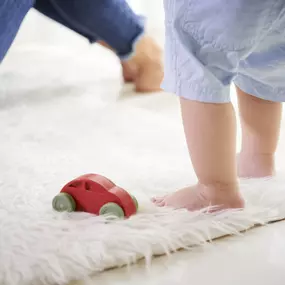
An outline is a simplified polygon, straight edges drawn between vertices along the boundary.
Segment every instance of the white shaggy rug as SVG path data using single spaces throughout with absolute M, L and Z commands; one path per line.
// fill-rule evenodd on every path
M 265 181 L 242 181 L 242 189 L 247 201 L 247 207 L 243 212 L 233 211 L 210 215 L 191 213 L 181 210 L 157 209 L 148 202 L 150 197 L 177 189 L 195 181 L 185 145 L 176 97 L 165 94 L 137 97 L 127 90 L 121 90 L 119 66 L 114 58 L 100 49 L 86 49 L 82 52 L 53 49 L 42 49 L 31 46 L 24 48 L 14 49 L 0 69 L 0 250 L 0 284 L 18 285 L 33 284 L 64 284 L 73 279 L 81 279 L 92 273 L 111 267 L 131 263 L 142 257 L 149 263 L 152 256 L 195 245 L 200 245 L 213 238 L 229 234 L 236 234 L 257 224 L 262 224 L 285 217 L 285 178 Z M 51 200 L 66 182 L 82 174 L 91 172 L 102 173 L 137 196 L 141 206 L 139 214 L 129 219 L 106 224 L 104 218 L 81 214 L 60 214 L 52 211 Z

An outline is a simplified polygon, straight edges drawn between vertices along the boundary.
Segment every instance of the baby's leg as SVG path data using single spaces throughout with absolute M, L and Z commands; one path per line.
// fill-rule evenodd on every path
M 195 210 L 210 206 L 220 206 L 220 208 L 241 208 L 244 204 L 238 190 L 236 166 L 236 124 L 234 111 L 231 103 L 219 104 L 197 102 L 185 99 L 181 99 L 181 104 L 182 114 L 186 138 L 190 155 L 198 180 L 198 184 L 194 186 L 183 189 L 162 199 L 154 200 L 159 206 L 170 206 L 176 208 L 186 208 L 189 210 Z
M 261 177 L 272 176 L 274 173 L 274 157 L 277 146 L 279 136 L 282 110 L 282 103 L 267 101 L 250 95 L 237 88 L 242 129 L 242 149 L 238 159 L 238 173 L 240 177 Z
M 239 73 L 240 63 L 259 45 L 271 28 L 269 23 L 278 16 L 284 4 L 279 1 L 273 9 L 271 4 L 265 0 L 259 1 L 257 6 L 255 1 L 234 0 L 230 1 L 215 0 L 207 1 L 198 1 L 188 0 L 184 1 L 164 0 L 166 29 L 165 46 L 166 61 L 163 87 L 168 91 L 176 94 L 181 97 L 182 112 L 186 137 L 193 165 L 199 181 L 196 186 L 186 188 L 162 199 L 154 199 L 158 205 L 167 205 L 178 208 L 184 207 L 190 210 L 199 209 L 211 205 L 219 205 L 223 208 L 240 208 L 245 205 L 238 190 L 236 161 L 235 120 L 233 109 L 230 103 L 229 86 Z

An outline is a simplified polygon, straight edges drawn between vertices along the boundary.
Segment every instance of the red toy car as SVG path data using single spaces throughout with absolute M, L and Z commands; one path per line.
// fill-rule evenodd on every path
M 91 213 L 97 215 L 112 215 L 121 218 L 125 217 L 127 218 L 136 213 L 138 208 L 138 203 L 136 198 L 123 189 L 117 186 L 107 178 L 96 174 L 88 174 L 79 177 L 73 180 L 64 186 L 59 194 L 54 198 L 52 203 L 54 210 L 61 212 L 65 211 L 69 212 L 78 211 Z

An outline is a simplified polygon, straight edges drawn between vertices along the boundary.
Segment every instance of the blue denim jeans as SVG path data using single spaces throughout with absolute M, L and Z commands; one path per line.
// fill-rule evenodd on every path
M 119 57 L 123 59 L 129 57 L 133 50 L 135 44 L 138 39 L 144 32 L 144 19 L 134 13 L 125 0 L 0 0 L 0 62 L 2 61 L 13 41 L 27 12 L 33 7 L 46 16 L 67 27 L 85 37 L 92 43 L 98 40 L 103 40 L 115 50 Z

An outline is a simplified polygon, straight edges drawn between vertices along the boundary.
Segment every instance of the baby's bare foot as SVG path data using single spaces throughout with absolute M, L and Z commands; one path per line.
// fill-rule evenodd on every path
M 152 200 L 156 205 L 161 207 L 166 206 L 174 208 L 185 208 L 190 211 L 200 210 L 206 208 L 210 206 L 215 206 L 215 210 L 219 210 L 233 208 L 244 208 L 244 201 L 237 189 L 235 187 L 231 187 L 228 189 L 222 189 L 215 186 L 206 186 L 199 184 L 194 186 L 185 188 L 178 191 L 170 195 L 165 196 L 152 199 Z
M 238 176 L 242 178 L 256 178 L 269 177 L 274 175 L 275 173 L 275 162 L 274 155 L 268 154 L 250 154 L 240 153 L 237 158 L 238 164 Z

